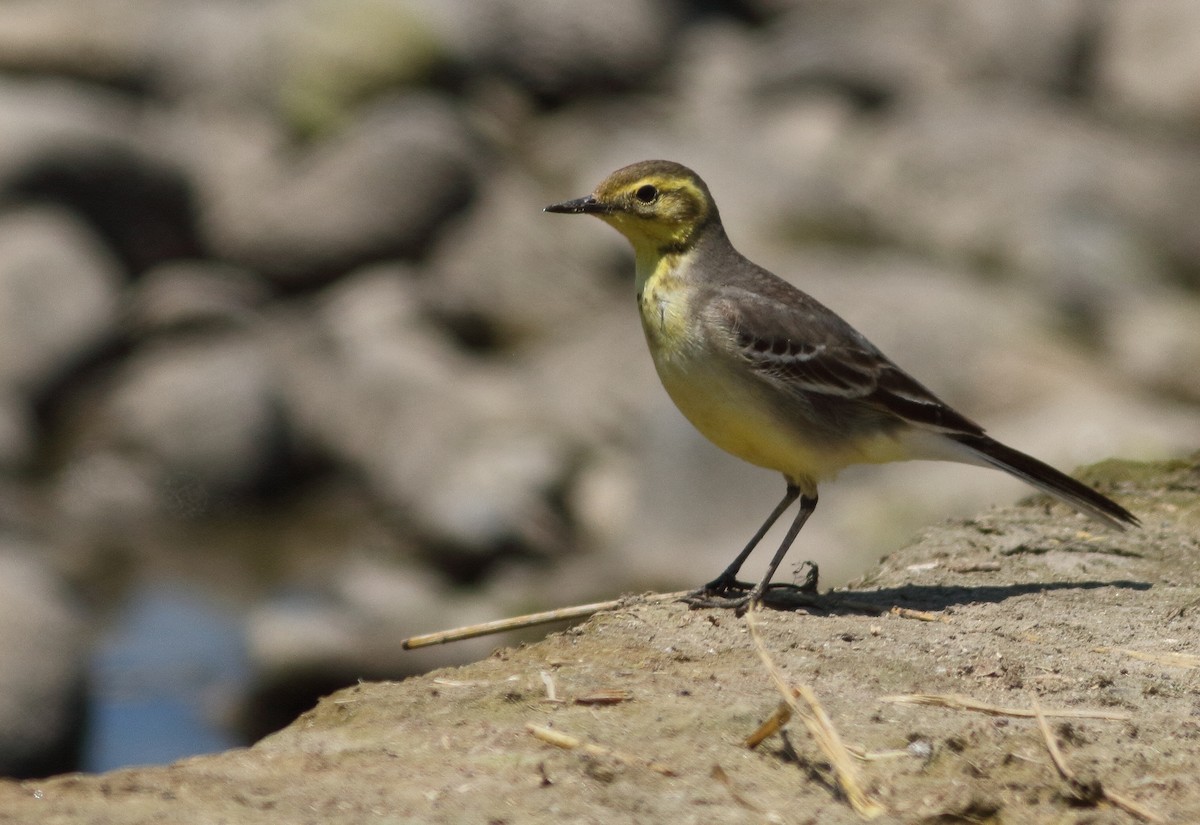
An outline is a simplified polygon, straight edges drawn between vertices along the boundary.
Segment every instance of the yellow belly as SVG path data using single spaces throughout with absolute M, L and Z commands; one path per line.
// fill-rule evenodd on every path
M 652 343 L 655 365 L 664 387 L 675 404 L 696 429 L 721 449 L 752 464 L 780 472 L 802 487 L 814 492 L 817 481 L 831 478 L 848 465 L 860 463 L 882 463 L 914 457 L 904 441 L 883 433 L 862 437 L 832 440 L 804 428 L 804 411 L 798 407 L 794 416 L 780 415 L 787 405 L 766 403 L 762 396 L 734 377 L 720 355 L 674 351 L 655 350 Z

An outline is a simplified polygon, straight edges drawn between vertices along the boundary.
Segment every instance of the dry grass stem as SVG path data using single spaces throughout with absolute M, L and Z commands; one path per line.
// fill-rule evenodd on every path
M 782 673 L 766 649 L 759 632 L 756 617 L 760 607 L 753 603 L 746 614 L 746 622 L 758 653 L 774 683 L 793 713 L 800 717 L 820 750 L 832 765 L 840 788 L 851 806 L 859 816 L 865 819 L 872 819 L 885 813 L 887 809 L 880 803 L 869 796 L 860 783 L 857 766 L 813 691 L 806 685 L 800 684 L 793 688 L 788 685 Z M 797 696 L 803 699 L 808 707 L 803 709 L 796 701 Z
M 1045 717 L 1035 696 L 1031 695 L 1032 713 L 1036 720 L 1052 762 L 1060 776 L 1068 783 L 1073 794 L 1083 802 L 1091 802 L 1099 798 L 1143 821 L 1154 823 L 1166 822 L 1159 815 L 1139 803 L 1108 790 L 1098 781 L 1090 783 L 1082 781 L 1067 763 L 1050 729 Z
M 677 776 L 676 772 L 668 766 L 652 760 L 626 753 L 584 740 L 534 723 L 528 723 L 525 728 L 535 737 L 547 743 L 566 750 L 578 750 L 591 756 L 612 758 L 623 764 L 645 767 L 665 776 Z
M 1200 656 L 1192 654 L 1169 652 L 1146 652 L 1123 648 L 1098 647 L 1092 650 L 1099 653 L 1119 653 L 1140 660 L 1167 666 L 1193 669 L 1200 668 Z
M 585 618 L 601 611 L 615 609 L 628 603 L 624 598 L 609 601 L 586 604 L 518 616 L 410 637 L 401 642 L 402 649 L 412 649 L 474 638 L 569 620 Z M 681 591 L 673 593 L 654 594 L 643 597 L 645 602 L 655 602 L 676 600 L 686 595 L 688 591 Z
M 981 702 L 960 694 L 906 694 L 880 697 L 880 701 L 897 704 L 925 705 L 980 713 L 997 716 L 1032 718 L 1035 714 L 1027 708 L 999 706 Z M 1046 711 L 1044 715 L 1057 718 L 1073 718 L 1118 721 L 1128 720 L 1131 716 L 1125 712 L 1079 709 L 1055 709 Z
M 632 700 L 633 696 L 631 691 L 619 688 L 611 688 L 598 690 L 576 697 L 573 702 L 580 705 L 606 705 L 619 703 Z
M 765 740 L 783 728 L 792 717 L 792 708 L 790 703 L 786 701 L 781 701 L 773 713 L 751 734 L 744 741 L 744 745 L 750 749 L 754 749 Z M 793 698 L 797 697 L 798 693 L 793 688 L 792 692 Z
M 750 801 L 736 789 L 731 779 L 719 764 L 714 764 L 710 773 L 710 777 L 725 787 L 734 801 L 739 805 L 747 809 L 760 814 L 764 813 L 763 809 Z
M 949 623 L 949 618 L 941 614 L 932 613 L 924 611 L 919 611 L 907 608 L 903 608 L 898 606 L 893 606 L 889 612 L 893 615 L 903 618 L 913 619 L 920 621 Z

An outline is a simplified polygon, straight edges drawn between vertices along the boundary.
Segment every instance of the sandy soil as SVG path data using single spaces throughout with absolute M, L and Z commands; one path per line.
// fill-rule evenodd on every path
M 810 685 L 845 742 L 876 757 L 857 763 L 862 784 L 887 811 L 875 821 L 913 823 L 1118 823 L 1138 818 L 1103 798 L 1113 792 L 1166 822 L 1200 823 L 1200 457 L 1167 465 L 1108 463 L 1090 469 L 1088 476 L 1144 518 L 1144 530 L 1107 533 L 1041 499 L 932 529 L 884 560 L 867 578 L 804 608 L 764 610 L 756 619 L 765 648 L 790 683 Z M 751 751 L 742 743 L 781 701 L 743 619 L 726 612 L 636 600 L 529 647 L 499 649 L 486 661 L 397 683 L 365 683 L 329 697 L 287 729 L 250 748 L 159 767 L 0 785 L 0 822 L 53 823 L 643 823 L 846 823 L 862 821 L 848 804 L 827 759 L 798 720 Z M 1048 718 L 1050 730 L 1077 782 L 1071 785 L 1057 773 L 1035 719 L 888 701 L 904 694 L 952 694 L 1020 710 L 1085 711 L 1119 718 Z M 574 738 L 580 747 L 560 748 L 531 733 L 531 724 Z

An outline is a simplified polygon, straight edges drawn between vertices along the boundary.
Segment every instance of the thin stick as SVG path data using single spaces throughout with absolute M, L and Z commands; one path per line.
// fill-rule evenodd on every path
M 1136 659 L 1162 665 L 1192 669 L 1200 668 L 1200 656 L 1192 654 L 1171 652 L 1146 652 L 1125 648 L 1096 647 L 1093 652 L 1104 653 L 1120 653 Z
M 598 612 L 615 609 L 628 603 L 628 598 L 587 604 L 529 614 L 410 637 L 402 641 L 401 646 L 405 650 L 474 638 L 568 620 L 588 617 Z M 641 597 L 647 603 L 676 600 L 686 595 L 688 590 L 664 594 L 653 594 Z
M 782 673 L 767 651 L 758 630 L 756 615 L 760 606 L 753 602 L 746 614 L 747 625 L 758 653 L 776 687 L 793 712 L 801 718 L 819 748 L 833 766 L 839 786 L 853 809 L 864 819 L 872 819 L 886 812 L 886 808 L 867 794 L 860 784 L 857 768 L 834 726 L 813 691 L 805 684 L 789 687 Z M 797 694 L 808 706 L 807 710 L 801 707 L 796 701 Z
M 750 749 L 754 749 L 765 740 L 783 728 L 791 718 L 793 714 L 791 704 L 786 701 L 781 701 L 774 712 L 752 733 L 744 741 L 744 745 Z M 798 694 L 793 688 L 792 694 L 794 699 Z
M 676 770 L 658 762 L 613 749 L 578 738 L 535 723 L 527 723 L 526 728 L 533 736 L 548 744 L 564 749 L 571 750 L 578 749 L 591 756 L 610 757 L 624 764 L 643 766 L 665 776 L 677 776 Z
M 980 713 L 997 716 L 1032 718 L 1037 714 L 1026 708 L 991 705 L 957 694 L 906 694 L 881 697 L 879 701 L 900 704 L 919 704 Z M 1044 715 L 1049 717 L 1093 719 L 1115 721 L 1129 720 L 1130 715 L 1125 712 L 1078 709 L 1045 710 Z
M 1058 773 L 1068 784 L 1075 795 L 1084 801 L 1092 800 L 1096 794 L 1109 803 L 1144 821 L 1155 823 L 1161 823 L 1165 821 L 1153 811 L 1132 800 L 1108 790 L 1098 781 L 1093 785 L 1083 782 L 1067 763 L 1053 736 L 1045 717 L 1035 696 L 1031 694 L 1030 698 L 1037 723 L 1052 761 Z
M 893 606 L 889 612 L 893 615 L 903 618 L 915 619 L 919 621 L 949 623 L 950 619 L 944 615 L 910 609 L 897 606 Z

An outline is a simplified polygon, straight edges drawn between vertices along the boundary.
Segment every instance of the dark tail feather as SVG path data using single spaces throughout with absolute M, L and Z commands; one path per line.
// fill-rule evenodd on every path
M 1004 445 L 985 435 L 957 434 L 948 436 L 972 450 L 988 464 L 1005 471 L 1087 515 L 1122 530 L 1127 526 L 1140 526 L 1139 519 L 1123 507 L 1093 489 L 1036 459 Z

